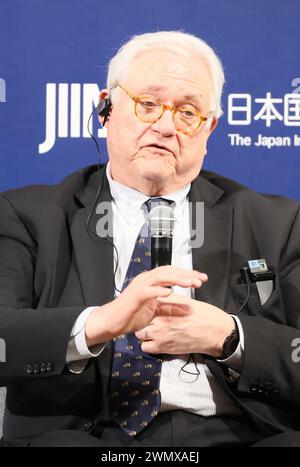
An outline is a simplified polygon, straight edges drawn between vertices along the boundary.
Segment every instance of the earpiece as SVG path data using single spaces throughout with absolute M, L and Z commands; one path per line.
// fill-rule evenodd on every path
M 96 110 L 99 116 L 104 117 L 103 124 L 104 127 L 111 110 L 112 104 L 110 97 L 106 97 L 108 98 L 102 99 L 100 100 Z

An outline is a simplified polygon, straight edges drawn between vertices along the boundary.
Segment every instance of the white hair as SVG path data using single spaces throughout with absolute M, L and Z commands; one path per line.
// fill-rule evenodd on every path
M 222 63 L 212 48 L 203 40 L 193 35 L 179 31 L 158 31 L 160 32 L 147 33 L 134 36 L 127 42 L 123 44 L 114 57 L 110 60 L 108 69 L 107 82 L 107 87 L 110 92 L 118 83 L 128 70 L 130 65 L 140 52 L 147 50 L 145 49 L 161 48 L 176 52 L 186 56 L 193 54 L 198 54 L 201 59 L 204 60 L 208 67 L 211 76 L 214 93 L 214 101 L 212 105 L 213 116 L 218 118 L 222 115 L 221 100 L 223 86 L 225 81 Z

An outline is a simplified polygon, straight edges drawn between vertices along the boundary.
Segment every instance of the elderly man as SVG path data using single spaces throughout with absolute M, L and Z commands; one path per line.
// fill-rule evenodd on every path
M 98 110 L 101 123 L 106 125 L 109 163 L 97 173 L 97 166 L 74 173 L 57 186 L 29 187 L 4 193 L 1 198 L 0 245 L 0 337 L 5 341 L 7 358 L 0 368 L 0 382 L 8 386 L 3 445 L 61 446 L 245 446 L 267 444 L 297 445 L 300 372 L 293 356 L 295 339 L 299 338 L 300 268 L 298 203 L 283 198 L 258 194 L 228 179 L 201 170 L 208 139 L 216 127 L 221 111 L 220 102 L 224 80 L 222 65 L 212 49 L 200 38 L 179 32 L 158 32 L 134 37 L 120 49 L 110 63 L 107 88 L 101 92 Z M 175 219 L 171 265 L 151 268 L 151 241 L 147 226 L 148 212 L 155 205 L 171 208 Z M 204 229 L 204 242 L 194 242 L 201 230 Z M 204 205 L 204 223 L 197 223 Z M 196 220 L 197 227 L 194 237 L 190 233 Z M 101 227 L 112 224 L 112 230 Z

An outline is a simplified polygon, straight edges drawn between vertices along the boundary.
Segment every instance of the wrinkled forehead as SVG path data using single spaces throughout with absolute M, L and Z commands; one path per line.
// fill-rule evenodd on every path
M 200 97 L 202 104 L 204 100 L 210 101 L 213 93 L 213 87 L 211 75 L 209 68 L 205 60 L 195 53 L 184 53 L 162 49 L 151 49 L 140 53 L 134 58 L 129 67 L 122 80 L 128 87 L 133 92 L 140 94 L 150 94 L 163 99 L 170 93 L 178 97 L 191 96 Z

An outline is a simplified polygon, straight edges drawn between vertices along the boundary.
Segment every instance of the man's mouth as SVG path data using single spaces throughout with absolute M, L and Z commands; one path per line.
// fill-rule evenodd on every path
M 151 144 L 146 146 L 145 145 L 142 149 L 148 148 L 150 149 L 154 149 L 154 150 L 156 149 L 166 151 L 172 154 L 173 154 L 172 150 L 169 148 L 165 146 L 157 144 Z

